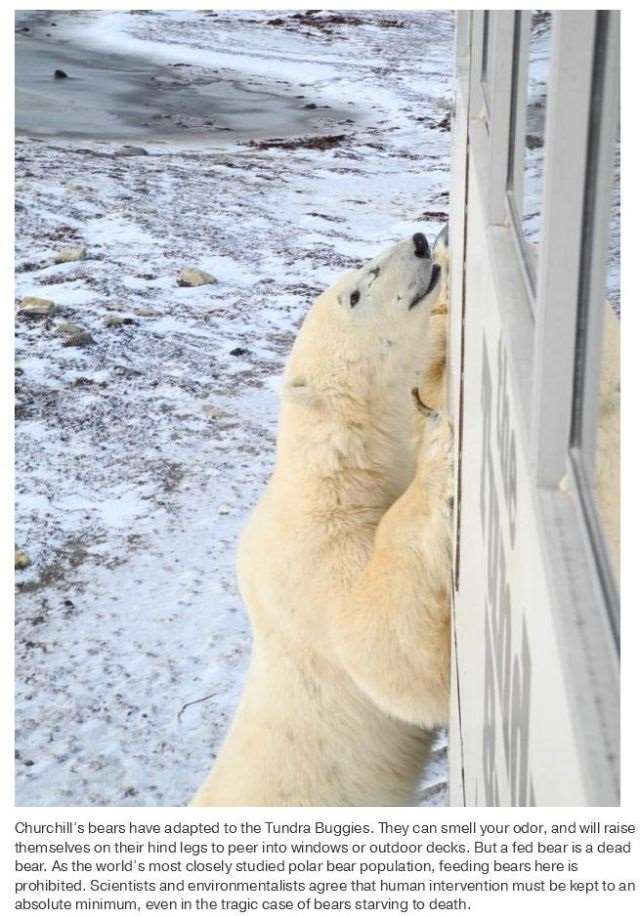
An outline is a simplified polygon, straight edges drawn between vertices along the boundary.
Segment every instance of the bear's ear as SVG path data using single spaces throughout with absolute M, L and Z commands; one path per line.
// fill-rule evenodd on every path
M 317 392 L 305 377 L 300 375 L 297 375 L 285 380 L 282 386 L 281 393 L 283 400 L 302 406 L 313 407 L 317 406 L 320 400 Z

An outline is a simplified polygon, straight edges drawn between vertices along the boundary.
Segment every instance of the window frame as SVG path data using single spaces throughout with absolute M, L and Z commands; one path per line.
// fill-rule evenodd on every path
M 460 557 L 461 531 L 473 529 L 463 521 L 475 497 L 460 490 L 465 460 L 465 425 L 477 423 L 477 417 L 465 418 L 465 406 L 478 392 L 465 392 L 465 315 L 482 307 L 482 290 L 467 287 L 467 267 L 474 255 L 467 248 L 469 174 L 473 175 L 475 222 L 483 221 L 492 287 L 492 314 L 496 308 L 508 358 L 509 379 L 535 512 L 533 535 L 544 556 L 544 581 L 551 600 L 555 642 L 561 649 L 562 666 L 585 775 L 595 799 L 616 781 L 619 699 L 615 672 L 619 671 L 619 596 L 598 515 L 593 488 L 602 325 L 606 298 L 607 240 L 618 123 L 619 11 L 553 11 L 551 54 L 545 128 L 545 163 L 536 289 L 528 273 L 524 241 L 512 200 L 521 180 L 525 149 L 510 139 L 526 114 L 526 92 L 514 82 L 528 31 L 515 11 L 492 11 L 494 34 L 503 38 L 493 44 L 488 108 L 481 83 L 484 24 L 481 11 L 458 13 L 456 137 L 454 141 L 456 179 L 465 178 L 460 188 L 452 186 L 452 305 L 450 378 L 458 460 L 453 599 L 453 669 L 469 677 L 467 648 L 458 669 L 459 639 L 466 639 L 464 628 L 458 632 L 456 601 L 464 591 Z M 463 735 L 464 716 L 454 700 L 453 734 Z M 602 734 L 608 753 L 593 754 L 593 733 Z M 465 779 L 453 772 L 451 783 L 463 799 Z M 471 611 L 467 595 L 460 605 L 466 624 Z M 453 749 L 464 772 L 463 745 Z

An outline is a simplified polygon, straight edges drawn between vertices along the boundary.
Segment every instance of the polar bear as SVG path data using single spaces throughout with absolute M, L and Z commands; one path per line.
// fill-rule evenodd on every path
M 343 277 L 312 304 L 285 367 L 274 473 L 240 540 L 237 565 L 240 590 L 251 619 L 254 640 L 249 671 L 235 717 L 214 767 L 191 803 L 196 806 L 368 806 L 413 804 L 429 750 L 429 729 L 447 722 L 449 695 L 449 628 L 451 433 L 448 418 L 426 407 L 418 387 L 428 359 L 428 333 L 443 292 L 446 270 L 420 232 Z M 429 389 L 436 398 L 443 373 L 427 371 Z

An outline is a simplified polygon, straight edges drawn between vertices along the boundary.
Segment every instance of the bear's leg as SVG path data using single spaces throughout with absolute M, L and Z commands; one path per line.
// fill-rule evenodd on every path
M 451 505 L 452 501 L 451 426 L 447 417 L 436 414 L 436 418 L 425 422 L 415 478 L 405 493 L 387 512 L 378 526 L 371 558 L 349 594 L 336 610 L 330 621 L 332 643 L 341 663 L 361 689 L 385 712 L 403 720 L 430 728 L 445 723 L 448 718 L 450 641 L 449 630 L 449 594 L 451 570 Z

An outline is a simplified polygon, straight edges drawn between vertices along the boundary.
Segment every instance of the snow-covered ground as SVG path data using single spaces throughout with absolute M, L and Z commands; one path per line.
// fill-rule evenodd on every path
M 236 536 L 270 473 L 275 439 L 278 376 L 306 308 L 337 274 L 419 228 L 433 237 L 447 217 L 453 16 L 445 11 L 346 14 L 346 22 L 255 11 L 240 13 L 56 14 L 56 27 L 94 51 L 119 49 L 156 60 L 166 83 L 171 65 L 189 63 L 200 86 L 221 79 L 286 99 L 286 107 L 306 111 L 304 142 L 264 143 L 264 118 L 254 132 L 264 145 L 250 145 L 252 112 L 247 108 L 243 131 L 232 117 L 232 131 L 208 130 L 203 118 L 169 115 L 164 132 L 152 125 L 134 139 L 146 154 L 131 155 L 122 140 L 75 137 L 19 135 L 17 143 L 17 300 L 29 294 L 55 300 L 56 314 L 44 320 L 17 318 L 17 544 L 32 562 L 17 574 L 16 792 L 18 805 L 183 805 L 204 777 L 231 717 L 251 647 L 247 620 L 236 590 L 233 566 Z M 425 803 L 446 805 L 446 745 L 441 734 L 425 783 Z M 175 279 L 186 265 L 208 270 L 219 279 L 217 285 L 181 289 Z M 56 328 L 69 321 L 91 332 L 93 344 L 70 348 Z M 71 243 L 87 246 L 87 260 L 55 265 L 55 252 Z

